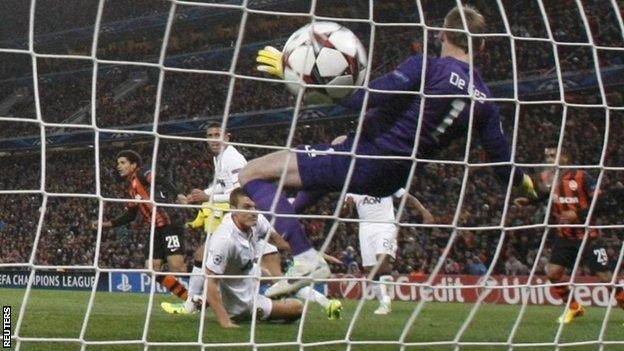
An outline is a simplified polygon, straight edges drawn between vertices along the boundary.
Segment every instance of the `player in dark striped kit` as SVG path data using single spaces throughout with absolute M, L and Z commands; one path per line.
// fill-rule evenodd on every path
M 571 224 L 576 225 L 586 223 L 592 200 L 596 194 L 595 181 L 587 172 L 577 169 L 566 168 L 561 170 L 558 181 L 554 179 L 554 170 L 544 170 L 540 175 L 541 183 L 538 200 L 529 201 L 525 198 L 519 198 L 514 202 L 518 205 L 523 206 L 531 202 L 546 201 L 550 195 L 550 188 L 554 186 L 551 212 L 559 225 Z M 599 238 L 601 233 L 596 228 L 572 227 L 563 226 L 558 228 L 555 236 L 548 267 L 548 278 L 554 284 L 563 282 L 566 268 L 572 270 L 576 261 L 582 241 L 586 233 L 589 237 L 582 253 L 582 260 L 598 278 L 602 282 L 611 282 L 612 278 L 611 266 L 605 247 Z M 559 319 L 559 323 L 567 324 L 573 321 L 575 317 L 584 315 L 584 309 L 573 297 L 569 307 Z M 569 285 L 557 285 L 552 288 L 553 295 L 567 302 L 570 292 Z M 556 163 L 557 147 L 547 147 L 545 151 L 545 163 Z M 571 157 L 566 149 L 561 149 L 560 165 L 571 165 Z M 624 308 L 624 291 L 619 286 L 616 290 L 616 299 L 620 307 Z M 595 206 L 593 218 L 599 206 Z
M 166 258 L 170 272 L 186 272 L 186 264 L 184 258 L 183 228 L 172 223 L 170 216 L 161 208 L 157 208 L 155 212 L 155 226 L 152 265 L 155 271 L 162 271 L 163 262 Z M 128 194 L 130 199 L 141 200 L 150 200 L 150 184 L 154 178 L 151 171 L 141 171 L 142 160 L 139 154 L 131 150 L 123 150 L 117 154 L 117 169 L 120 176 L 128 180 Z M 116 219 L 102 222 L 102 228 L 113 228 L 131 223 L 136 217 L 139 212 L 142 216 L 145 224 L 151 225 L 153 204 L 146 203 L 128 202 L 126 212 Z M 170 275 L 158 275 L 155 280 L 183 300 L 187 299 L 187 289 L 174 277 Z M 146 261 L 144 266 L 149 267 L 149 253 L 150 245 L 147 243 L 145 253 Z M 91 224 L 97 229 L 97 220 Z

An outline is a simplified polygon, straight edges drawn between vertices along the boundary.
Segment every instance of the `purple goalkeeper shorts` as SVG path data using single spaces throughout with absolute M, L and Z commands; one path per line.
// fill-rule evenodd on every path
M 354 141 L 350 138 L 343 143 L 336 145 L 325 144 L 309 145 L 299 145 L 298 150 L 309 151 L 297 154 L 298 167 L 304 190 L 311 191 L 337 192 L 341 191 L 346 181 L 352 158 L 348 155 L 320 154 L 315 151 L 328 151 L 332 149 L 336 151 L 350 152 Z M 349 185 L 348 192 L 383 197 L 392 195 L 398 189 L 406 186 L 407 179 L 412 161 L 365 158 L 358 158 L 355 162 L 355 167 Z M 382 155 L 374 145 L 360 141 L 356 151 L 357 155 Z

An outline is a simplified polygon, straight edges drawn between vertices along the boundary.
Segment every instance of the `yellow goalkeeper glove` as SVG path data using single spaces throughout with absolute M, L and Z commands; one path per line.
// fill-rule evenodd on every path
M 535 189 L 534 184 L 530 176 L 526 174 L 524 174 L 523 179 L 521 184 L 517 186 L 517 188 L 522 194 L 530 199 L 537 199 L 538 197 L 537 193 Z
M 255 68 L 259 71 L 264 72 L 277 77 L 282 78 L 283 76 L 283 66 L 282 62 L 283 56 L 282 52 L 271 46 L 266 46 L 265 48 L 258 51 L 257 55 L 256 60 L 259 65 Z

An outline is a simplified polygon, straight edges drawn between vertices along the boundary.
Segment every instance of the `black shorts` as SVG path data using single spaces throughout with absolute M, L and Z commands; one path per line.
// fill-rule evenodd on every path
M 562 238 L 557 235 L 554 239 L 554 244 L 552 248 L 550 259 L 550 263 L 566 267 L 571 270 L 574 266 L 580 246 L 581 242 L 580 240 L 573 240 Z M 605 246 L 600 239 L 595 239 L 587 242 L 582 256 L 582 263 L 588 266 L 593 273 L 610 271 L 610 266 L 608 257 Z
M 174 255 L 185 255 L 184 236 L 184 229 L 178 225 L 171 224 L 163 227 L 156 228 L 154 235 L 154 246 L 153 259 L 165 259 L 169 256 Z M 147 260 L 149 257 L 149 245 L 146 245 L 145 250 L 145 256 Z

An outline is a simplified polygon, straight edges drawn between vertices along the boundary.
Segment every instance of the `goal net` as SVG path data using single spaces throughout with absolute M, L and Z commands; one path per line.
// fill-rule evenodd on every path
M 624 43 L 623 2 L 615 0 L 328 1 L 272 0 L 167 1 L 147 0 L 5 0 L 0 3 L 0 297 L 3 307 L 3 345 L 18 350 L 195 350 L 199 349 L 342 350 L 500 350 L 533 349 L 616 350 L 624 348 L 624 312 L 617 306 L 616 293 L 622 288 L 624 167 Z M 395 201 L 398 248 L 393 267 L 383 282 L 393 302 L 390 315 L 375 315 L 374 279 L 362 270 L 357 217 L 345 217 L 342 212 L 346 190 L 325 196 L 298 217 L 315 248 L 343 262 L 332 266 L 332 278 L 314 282 L 314 289 L 343 302 L 342 319 L 331 322 L 313 301 L 305 301 L 302 319 L 290 324 L 267 323 L 255 317 L 234 330 L 221 329 L 210 306 L 193 315 L 170 315 L 161 310 L 160 302 L 177 300 L 156 282 L 157 277 L 172 274 L 158 271 L 146 259 L 155 255 L 156 209 L 164 209 L 181 223 L 192 221 L 202 206 L 179 204 L 175 196 L 214 185 L 215 168 L 206 138 L 206 126 L 218 122 L 231 136 L 219 140 L 237 148 L 249 160 L 280 150 L 296 151 L 297 145 L 326 143 L 353 131 L 358 138 L 363 130 L 365 111 L 351 111 L 340 105 L 307 105 L 286 91 L 284 82 L 255 71 L 257 50 L 269 45 L 281 49 L 292 32 L 313 21 L 336 21 L 355 33 L 369 52 L 365 92 L 369 82 L 393 69 L 410 55 L 439 56 L 441 47 L 439 34 L 449 9 L 470 4 L 482 13 L 488 26 L 484 33 L 469 33 L 470 68 L 481 74 L 501 112 L 502 126 L 512 148 L 511 161 L 504 164 L 488 162 L 472 128 L 430 159 L 415 157 L 406 188 L 435 216 L 430 224 L 402 198 Z M 154 204 L 150 221 L 140 220 L 111 230 L 101 224 L 120 215 L 128 202 L 127 182 L 119 180 L 115 155 L 126 148 L 143 156 L 143 169 L 153 171 L 149 200 L 134 202 Z M 553 203 L 570 206 L 578 199 L 553 190 L 566 178 L 572 190 L 571 172 L 596 182 L 584 219 L 564 224 Z M 512 183 L 498 183 L 492 169 L 506 165 L 526 171 L 545 196 L 544 202 L 520 206 Z M 199 230 L 184 230 L 185 259 L 190 269 L 194 250 L 205 241 Z M 581 231 L 578 248 L 566 251 L 556 245 L 559 231 Z M 556 283 L 548 279 L 552 259 L 565 254 L 570 264 Z M 578 303 L 585 312 L 570 324 L 558 323 L 557 318 Z M 417 89 L 405 98 L 437 98 Z M 184 285 L 193 273 L 174 274 Z M 569 297 L 559 298 L 555 292 L 569 287 Z M 486 42 L 482 51 L 475 44 L 479 38 Z

